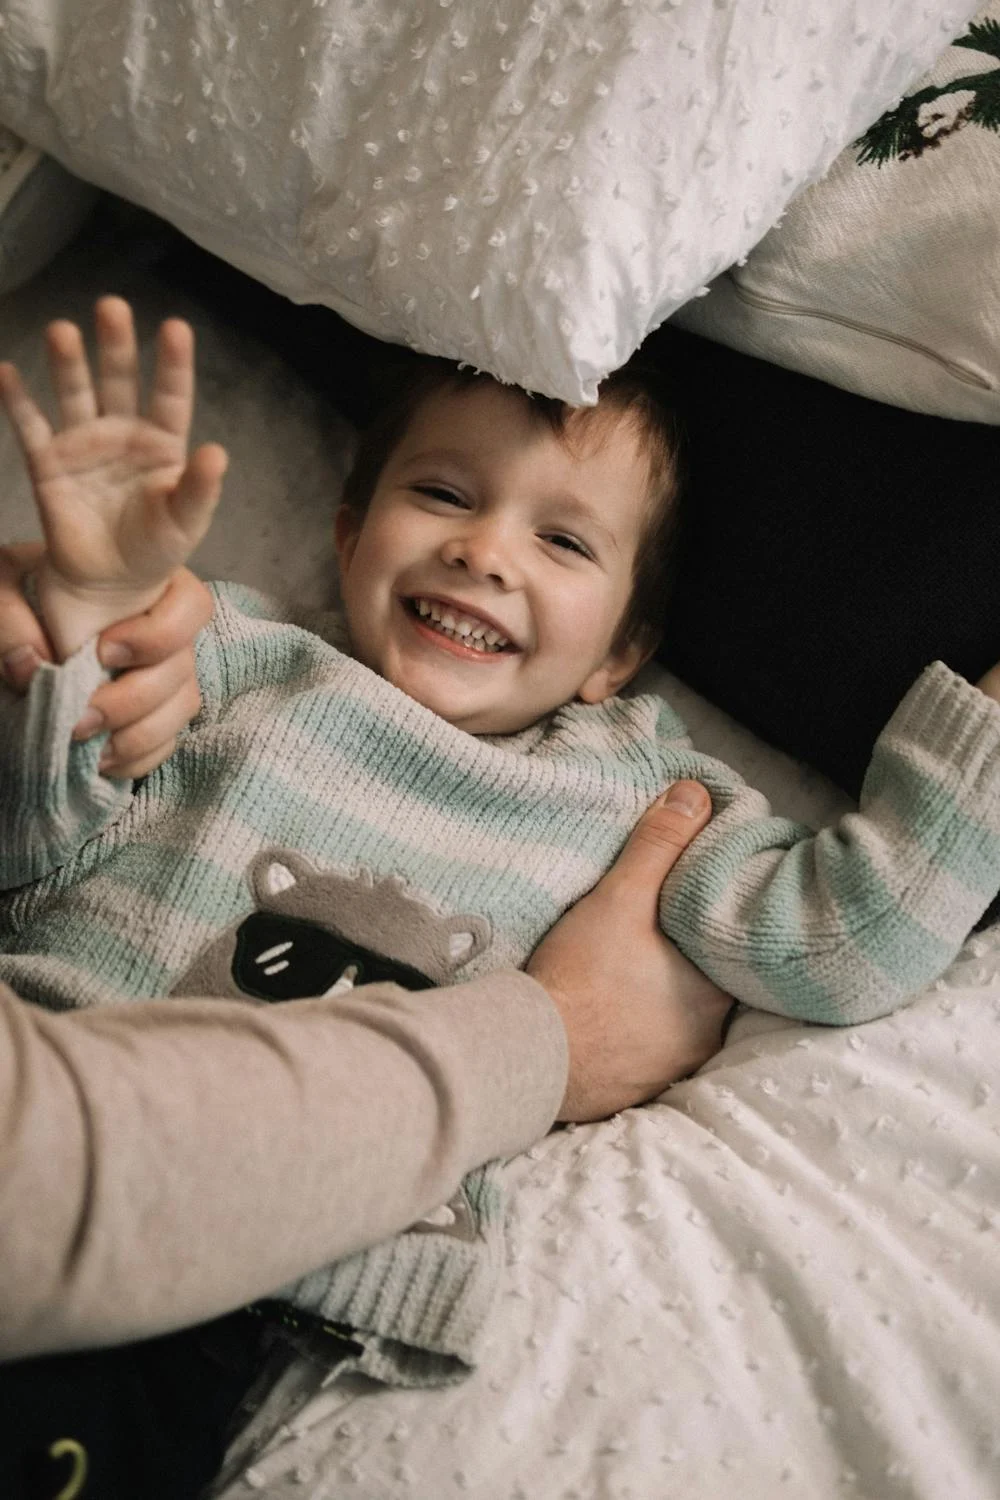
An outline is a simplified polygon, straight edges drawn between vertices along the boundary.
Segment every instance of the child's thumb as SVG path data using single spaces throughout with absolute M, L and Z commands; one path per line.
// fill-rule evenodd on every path
M 169 501 L 169 508 L 173 519 L 193 547 L 201 540 L 207 530 L 221 494 L 222 481 L 229 463 L 227 451 L 218 443 L 207 443 L 198 448 L 192 455 Z

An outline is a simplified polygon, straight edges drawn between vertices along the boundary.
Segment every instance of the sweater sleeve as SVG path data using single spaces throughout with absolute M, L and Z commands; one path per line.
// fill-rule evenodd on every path
M 97 769 L 106 734 L 81 742 L 72 741 L 72 730 L 95 690 L 107 676 L 97 659 L 94 639 L 59 666 L 45 663 L 36 670 L 27 693 L 21 697 L 0 685 L 0 889 L 9 889 L 37 880 L 67 862 L 81 846 L 116 818 L 129 802 L 131 784 L 102 777 Z
M 563 1096 L 567 1069 L 566 1037 L 556 1011 L 542 988 L 526 975 L 507 971 L 452 988 L 411 994 L 391 985 L 365 987 L 364 995 L 256 1006 L 222 1000 L 184 999 L 56 1014 L 33 1008 L 0 984 L 0 1357 L 136 1339 L 221 1314 L 339 1257 L 403 1229 L 449 1197 L 467 1171 L 491 1158 L 525 1149 L 549 1129 Z
M 72 731 L 95 691 L 109 677 L 98 661 L 96 637 L 59 665 L 46 663 L 37 668 L 26 695 L 17 695 L 0 682 L 0 891 L 34 882 L 65 864 L 87 843 L 120 816 L 131 800 L 131 783 L 101 776 L 97 765 L 108 736 L 100 734 L 80 743 L 72 740 Z M 202 702 L 198 723 L 212 721 L 257 669 L 254 630 L 283 623 L 281 602 L 237 585 L 211 585 L 216 601 L 215 619 L 197 636 L 196 669 Z M 231 664 L 243 665 L 242 674 Z
M 818 833 L 771 813 L 766 800 L 718 762 L 692 755 L 680 773 L 702 780 L 712 793 L 715 816 L 666 881 L 661 898 L 661 925 L 686 955 L 736 998 L 760 1009 L 823 1024 L 850 1024 L 890 1013 L 944 971 L 1000 887 L 1000 706 L 938 662 L 918 679 L 878 739 L 857 809 Z

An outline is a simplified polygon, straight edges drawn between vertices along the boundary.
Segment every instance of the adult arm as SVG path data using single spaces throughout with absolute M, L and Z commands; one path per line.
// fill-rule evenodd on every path
M 667 881 L 660 908 L 665 930 L 692 960 L 741 1000 L 763 1009 L 819 1023 L 848 1024 L 890 1013 L 944 971 L 1000 887 L 1000 705 L 939 662 L 926 669 L 905 697 L 878 739 L 857 809 L 818 833 L 771 814 L 767 802 L 720 764 L 682 754 L 679 773 L 698 777 L 710 787 L 717 816 Z
M 353 999 L 298 1001 L 277 1008 L 198 998 L 54 1015 L 25 1004 L 0 985 L 0 1241 L 0 1356 L 127 1340 L 206 1318 L 254 1298 L 321 1263 L 399 1230 L 446 1199 L 472 1165 L 528 1146 L 549 1128 L 565 1091 L 566 1043 L 558 1016 L 540 986 L 521 974 L 509 973 L 446 990 L 412 995 L 393 986 L 371 986 Z
M 410 994 L 393 986 L 366 986 L 351 996 L 266 1005 L 188 998 L 55 1014 L 26 1005 L 0 984 L 0 1357 L 134 1339 L 223 1313 L 327 1262 L 404 1228 L 448 1198 L 471 1167 L 531 1145 L 556 1118 L 589 1118 L 645 1100 L 716 1051 L 728 997 L 687 983 L 689 965 L 674 969 L 656 921 L 657 895 L 665 874 L 710 815 L 708 795 L 691 787 L 693 816 L 660 802 L 640 822 L 615 869 L 563 919 L 531 957 L 535 977 L 509 971 L 451 988 Z M 630 958 L 622 971 L 608 967 L 609 930 Z

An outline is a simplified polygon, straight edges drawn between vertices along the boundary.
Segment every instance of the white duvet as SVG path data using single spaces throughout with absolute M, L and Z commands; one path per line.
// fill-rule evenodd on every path
M 604 1123 L 557 1132 L 506 1167 L 511 1207 L 507 1271 L 483 1365 L 465 1384 L 441 1391 L 387 1391 L 357 1379 L 323 1388 L 305 1361 L 294 1366 L 238 1445 L 219 1493 L 229 1500 L 260 1494 L 279 1500 L 645 1500 L 997 1500 L 1000 1483 L 1000 928 L 973 938 L 946 977 L 902 1013 L 849 1031 L 826 1030 L 750 1013 L 735 1024 L 726 1049 L 695 1078 L 672 1089 L 661 1102 Z M 827 785 L 761 745 L 660 673 L 703 746 L 727 755 L 789 811 L 824 819 L 840 801 Z

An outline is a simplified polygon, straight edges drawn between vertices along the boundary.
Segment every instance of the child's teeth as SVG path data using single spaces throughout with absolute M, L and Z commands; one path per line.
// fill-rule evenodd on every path
M 463 617 L 456 618 L 451 612 L 426 599 L 417 597 L 414 601 L 414 607 L 421 618 L 430 619 L 443 633 L 447 633 L 459 639 L 467 646 L 479 651 L 502 649 L 508 645 L 507 638 L 492 628 Z

